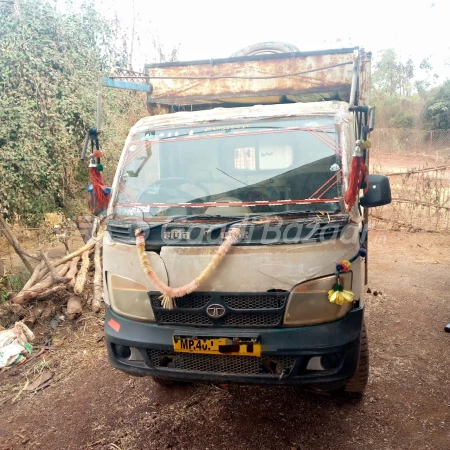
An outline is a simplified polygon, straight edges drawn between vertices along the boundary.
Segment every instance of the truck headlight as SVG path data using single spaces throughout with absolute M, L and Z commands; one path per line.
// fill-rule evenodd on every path
M 113 274 L 107 274 L 108 293 L 109 295 L 111 307 L 115 312 L 123 316 L 133 319 L 149 321 L 154 321 L 155 317 L 152 309 L 146 287 L 139 283 L 130 279 Z
M 338 305 L 331 303 L 328 299 L 328 292 L 336 282 L 335 275 L 329 276 L 305 282 L 294 287 L 289 297 L 284 319 L 284 326 L 302 326 L 311 325 L 335 321 L 346 315 L 351 308 L 352 304 Z M 351 291 L 352 283 L 352 273 L 348 272 L 340 275 L 340 281 L 344 288 Z

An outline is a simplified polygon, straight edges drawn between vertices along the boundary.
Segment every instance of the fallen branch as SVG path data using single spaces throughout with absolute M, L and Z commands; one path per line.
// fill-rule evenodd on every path
M 95 270 L 94 281 L 93 296 L 91 306 L 92 311 L 96 313 L 101 310 L 102 294 L 102 275 L 101 252 L 101 242 L 97 242 L 95 246 L 95 253 L 94 260 Z
M 20 291 L 13 299 L 12 302 L 18 304 L 22 304 L 34 299 L 47 290 L 53 285 L 53 281 L 51 277 L 44 278 L 45 279 L 29 289 Z M 65 264 L 58 272 L 59 277 L 63 277 L 68 272 L 69 268 L 69 264 Z
M 71 280 L 70 279 L 70 278 L 60 276 L 55 268 L 50 262 L 47 257 L 45 253 L 41 251 L 40 254 L 42 259 L 50 272 L 52 283 L 65 283 Z
M 16 253 L 20 258 L 27 269 L 32 275 L 33 269 L 31 265 L 25 257 L 25 251 L 21 248 L 19 243 L 11 231 L 4 218 L 2 214 L 0 214 L 0 224 L 3 226 L 0 229 L 7 240 L 14 249 Z
M 34 260 L 39 261 L 40 259 L 38 256 L 30 254 L 22 248 L 21 248 L 19 243 L 12 232 L 12 231 L 5 220 L 2 214 L 0 214 L 0 223 L 2 227 L 1 231 L 5 234 L 5 232 L 9 235 L 10 239 L 15 242 L 18 247 L 23 255 Z
M 35 268 L 31 276 L 23 287 L 22 290 L 27 290 L 34 285 L 39 277 L 39 275 L 41 271 L 44 267 L 45 266 L 45 262 L 46 261 L 42 260 L 40 262 Z

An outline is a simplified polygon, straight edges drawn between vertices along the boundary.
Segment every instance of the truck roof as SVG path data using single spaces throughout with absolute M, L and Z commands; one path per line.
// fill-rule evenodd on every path
M 137 122 L 132 131 L 133 133 L 155 129 L 161 129 L 185 126 L 196 126 L 206 124 L 237 121 L 238 120 L 261 120 L 267 118 L 273 119 L 277 118 L 301 116 L 332 116 L 348 114 L 348 103 L 337 101 L 324 101 L 322 102 L 281 104 L 271 105 L 257 105 L 249 107 L 227 108 L 217 108 L 199 111 L 179 112 L 171 114 L 163 114 L 145 117 Z

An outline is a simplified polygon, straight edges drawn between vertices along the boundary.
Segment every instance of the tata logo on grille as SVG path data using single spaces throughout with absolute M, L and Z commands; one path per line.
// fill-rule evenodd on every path
M 226 310 L 225 309 L 222 305 L 218 304 L 212 304 L 207 307 L 206 311 L 209 316 L 216 319 L 221 317 L 225 315 Z

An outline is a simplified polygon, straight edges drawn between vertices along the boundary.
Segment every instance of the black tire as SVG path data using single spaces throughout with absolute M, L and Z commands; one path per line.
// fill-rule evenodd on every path
M 364 321 L 363 324 L 360 337 L 360 348 L 358 365 L 357 370 L 355 374 L 347 383 L 344 387 L 344 392 L 353 394 L 362 395 L 364 392 L 368 382 L 369 374 L 369 349 L 366 329 Z
M 231 57 L 238 57 L 256 55 L 264 54 L 285 53 L 299 52 L 299 49 L 294 45 L 282 42 L 264 42 L 249 46 L 239 51 L 232 54 Z

